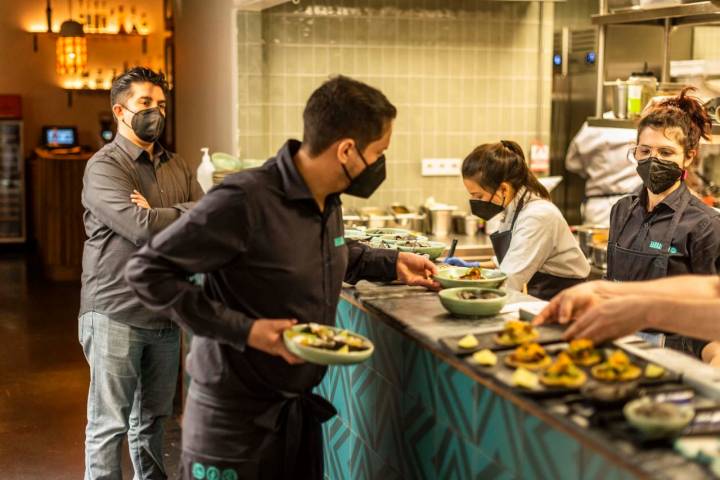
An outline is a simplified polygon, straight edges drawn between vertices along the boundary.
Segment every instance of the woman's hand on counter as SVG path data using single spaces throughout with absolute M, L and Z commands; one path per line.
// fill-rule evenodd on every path
M 440 284 L 431 278 L 437 273 L 437 268 L 434 263 L 425 257 L 411 253 L 405 252 L 400 252 L 396 263 L 397 279 L 406 284 L 412 286 L 422 286 L 430 289 L 439 290 Z
M 285 319 L 256 319 L 252 325 L 247 340 L 247 344 L 251 347 L 269 354 L 282 357 L 288 363 L 292 365 L 304 363 L 305 362 L 288 351 L 284 343 L 283 332 L 296 324 L 297 320 Z
M 150 209 L 151 208 L 148 202 L 143 195 L 136 190 L 133 190 L 133 191 L 130 196 L 131 202 L 137 205 L 138 207 L 146 209 Z

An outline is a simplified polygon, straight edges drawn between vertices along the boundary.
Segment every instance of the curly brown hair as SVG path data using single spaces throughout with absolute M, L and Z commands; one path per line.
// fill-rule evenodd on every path
M 686 156 L 689 152 L 698 148 L 701 139 L 709 140 L 712 126 L 712 120 L 700 100 L 687 94 L 696 90 L 694 87 L 684 87 L 678 96 L 667 98 L 650 108 L 643 116 L 638 127 L 638 142 L 640 135 L 645 128 L 650 127 L 663 130 L 667 136 L 672 134 L 672 138 L 682 145 Z

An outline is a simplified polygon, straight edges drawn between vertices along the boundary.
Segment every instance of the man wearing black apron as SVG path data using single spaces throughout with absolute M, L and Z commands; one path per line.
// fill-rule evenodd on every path
M 527 284 L 527 288 L 528 294 L 544 300 L 549 300 L 563 290 L 586 281 L 586 278 L 565 278 L 538 271 L 531 278 Z M 520 199 L 513 215 L 510 229 L 502 232 L 495 232 L 489 236 L 498 262 L 501 264 L 507 253 L 511 244 L 513 228 L 514 228 L 519 214 L 525 205 L 528 192 L 526 191 Z
M 361 279 L 388 281 L 397 279 L 408 284 L 433 287 L 434 264 L 421 256 L 377 249 L 345 241 L 340 196 L 341 192 L 367 199 L 385 179 L 385 150 L 389 145 L 396 109 L 379 90 L 345 77 L 336 77 L 326 82 L 312 94 L 304 110 L 304 142 L 290 140 L 261 167 L 232 175 L 209 192 L 187 218 L 152 239 L 128 264 L 125 277 L 145 305 L 195 333 L 186 367 L 192 379 L 183 417 L 182 462 L 183 479 L 321 479 L 323 475 L 322 424 L 336 413 L 331 404 L 312 392 L 324 376 L 327 367 L 302 362 L 284 347 L 283 332 L 297 322 L 333 325 L 343 280 L 353 284 Z M 205 273 L 204 288 L 192 285 L 187 278 L 192 273 Z

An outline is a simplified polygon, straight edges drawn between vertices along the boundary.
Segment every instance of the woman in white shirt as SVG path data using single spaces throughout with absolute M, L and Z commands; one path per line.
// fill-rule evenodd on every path
M 516 142 L 504 140 L 498 143 L 480 145 L 464 159 L 462 167 L 463 182 L 471 196 L 470 205 L 473 214 L 487 221 L 503 212 L 501 227 L 490 236 L 495 254 L 494 261 L 501 271 L 508 275 L 507 287 L 521 291 L 526 284 L 528 293 L 539 298 L 548 300 L 561 291 L 586 280 L 590 271 L 590 267 L 561 212 L 549 199 L 549 194 L 529 169 L 520 146 Z M 448 259 L 450 264 L 458 263 L 456 259 Z

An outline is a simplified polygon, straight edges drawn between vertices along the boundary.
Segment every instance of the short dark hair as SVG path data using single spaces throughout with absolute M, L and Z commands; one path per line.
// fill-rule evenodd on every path
M 161 88 L 167 94 L 168 86 L 164 74 L 145 67 L 133 67 L 120 75 L 113 79 L 110 95 L 111 107 L 117 103 L 125 103 L 131 92 L 131 84 L 136 83 L 149 82 Z
M 380 90 L 345 76 L 335 76 L 325 82 L 311 94 L 303 113 L 304 130 L 303 135 L 303 142 L 308 148 L 311 155 L 319 155 L 335 142 L 344 138 L 353 138 L 357 143 L 358 149 L 363 150 L 369 144 L 381 138 L 387 127 L 388 122 L 396 118 L 397 110 Z

